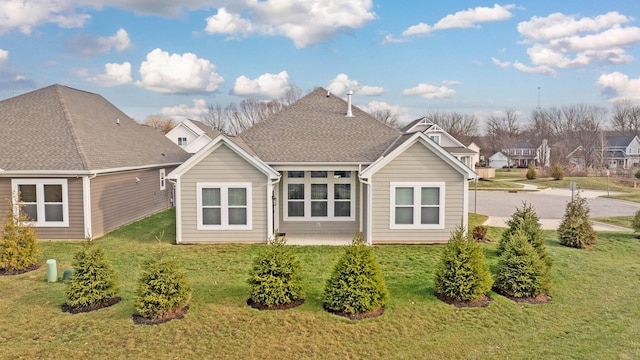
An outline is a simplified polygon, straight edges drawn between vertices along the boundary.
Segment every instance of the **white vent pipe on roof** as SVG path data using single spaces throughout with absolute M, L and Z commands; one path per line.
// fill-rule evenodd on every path
M 353 113 L 352 112 L 352 97 L 353 93 L 350 89 L 347 93 L 348 103 L 348 107 L 346 117 L 354 117 Z

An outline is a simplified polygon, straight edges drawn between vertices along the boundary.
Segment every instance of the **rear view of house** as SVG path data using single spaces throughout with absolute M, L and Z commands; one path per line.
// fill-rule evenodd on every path
M 166 183 L 165 176 L 188 158 L 189 154 L 154 129 L 137 123 L 99 95 L 59 85 L 53 85 L 0 102 L 0 200 L 13 199 L 30 218 L 41 239 L 81 239 L 98 237 L 118 227 L 172 206 L 172 188 Z M 0 216 L 5 216 L 9 206 L 1 205 Z
M 351 239 L 356 231 L 361 231 L 370 244 L 393 243 L 434 243 L 447 241 L 451 230 L 467 223 L 468 179 L 476 176 L 472 170 L 421 131 L 404 133 L 381 122 L 351 104 L 350 94 L 347 102 L 322 88 L 318 88 L 296 102 L 235 137 L 220 135 L 167 176 L 176 184 L 176 226 L 178 243 L 266 242 L 276 230 L 286 233 L 287 238 L 303 244 L 312 239 Z

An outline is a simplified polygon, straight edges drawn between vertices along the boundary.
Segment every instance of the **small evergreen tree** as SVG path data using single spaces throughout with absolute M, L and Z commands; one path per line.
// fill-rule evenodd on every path
M 135 314 L 147 319 L 160 319 L 172 316 L 182 312 L 186 308 L 191 297 L 192 289 L 187 279 L 187 275 L 177 262 L 166 257 L 163 251 L 159 251 L 156 255 L 152 256 L 143 263 L 141 276 L 138 280 L 138 288 L 136 292 L 134 303 L 135 309 Z
M 530 162 L 528 168 L 526 175 L 526 177 L 528 180 L 532 180 L 537 178 L 537 173 L 533 162 Z
M 286 240 L 284 236 L 280 235 L 276 235 L 274 239 L 268 246 L 268 251 L 255 259 L 248 282 L 251 287 L 250 299 L 252 302 L 262 304 L 270 307 L 289 304 L 304 299 L 304 292 L 302 286 L 301 264 L 299 260 L 286 245 Z
M 389 293 L 384 280 L 380 266 L 375 258 L 372 248 L 366 245 L 361 233 L 357 233 L 353 240 L 352 244 L 346 247 L 345 252 L 334 268 L 330 277 L 327 281 L 324 292 L 324 307 L 329 311 L 349 315 L 362 314 L 378 310 L 384 306 L 389 298 Z
M 505 245 L 515 233 L 522 231 L 527 240 L 538 253 L 539 257 L 549 266 L 551 266 L 551 259 L 548 255 L 542 234 L 542 227 L 539 221 L 539 218 L 531 204 L 524 202 L 522 208 L 516 208 L 516 210 L 507 223 L 508 228 L 503 233 L 501 239 L 497 247 L 497 254 L 500 256 L 505 249 Z
M 560 163 L 558 162 L 557 161 L 554 165 L 551 176 L 555 180 L 561 180 L 564 178 L 564 174 L 563 169 Z
M 435 291 L 436 295 L 441 296 L 459 301 L 469 301 L 478 300 L 484 297 L 487 292 L 492 288 L 493 280 L 489 268 L 486 262 L 482 247 L 475 241 L 464 234 L 464 229 L 458 226 L 451 234 L 449 241 L 441 256 L 440 263 L 436 269 L 435 276 Z
M 551 279 L 550 274 L 550 268 L 530 243 L 527 236 L 522 229 L 518 229 L 517 231 L 511 234 L 505 244 L 505 249 L 498 259 L 498 268 L 495 283 L 495 287 L 499 292 L 516 298 L 535 297 L 549 293 Z
M 27 216 L 19 209 L 15 213 L 13 202 L 9 200 L 9 210 L 4 220 L 3 233 L 0 243 L 0 270 L 12 273 L 17 273 L 26 271 L 33 267 L 37 264 L 37 257 L 41 254 L 40 245 L 33 227 L 29 225 Z
M 635 215 L 632 221 L 632 227 L 634 230 L 634 232 L 640 232 L 640 210 L 638 210 L 635 214 Z
M 587 201 L 578 193 L 573 201 L 568 202 L 565 213 L 557 231 L 560 242 L 562 245 L 575 248 L 586 248 L 597 241 L 597 235 L 593 228 L 591 221 L 589 219 L 590 210 Z
M 70 278 L 65 291 L 66 305 L 73 309 L 96 309 L 110 302 L 118 296 L 119 289 L 117 275 L 113 269 L 111 263 L 107 260 L 103 249 L 94 246 L 92 242 L 86 242 L 80 251 L 75 254 L 72 266 L 74 270 Z

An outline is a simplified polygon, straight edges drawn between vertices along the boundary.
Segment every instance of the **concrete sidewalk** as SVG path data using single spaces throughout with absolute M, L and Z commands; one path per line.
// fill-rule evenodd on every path
M 594 230 L 599 231 L 608 231 L 627 232 L 631 232 L 634 230 L 623 227 L 592 221 L 593 226 Z M 495 227 L 507 227 L 506 224 L 509 219 L 508 217 L 490 217 L 482 224 L 485 225 Z M 539 219 L 540 222 L 544 230 L 557 230 L 560 224 L 561 219 Z

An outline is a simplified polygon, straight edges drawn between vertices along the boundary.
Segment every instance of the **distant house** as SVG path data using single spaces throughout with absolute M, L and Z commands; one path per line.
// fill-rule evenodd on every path
M 501 152 L 496 152 L 496 153 L 490 156 L 489 159 L 489 167 L 494 168 L 501 168 L 508 167 L 510 164 L 508 156 L 505 153 Z
M 456 226 L 467 224 L 468 204 L 468 178 L 475 178 L 475 173 L 423 132 L 404 133 L 378 120 L 351 104 L 351 97 L 346 101 L 319 87 L 296 102 L 235 137 L 220 135 L 167 176 L 176 184 L 176 243 L 217 243 L 226 242 L 265 243 L 277 231 L 286 234 L 287 239 L 303 243 L 312 239 L 351 239 L 357 231 L 362 232 L 369 244 L 396 243 L 445 243 Z
M 474 149 L 467 147 L 444 130 L 438 125 L 431 122 L 425 118 L 420 118 L 411 122 L 401 130 L 406 133 L 422 132 L 435 142 L 462 162 L 468 167 L 474 170 L 476 165 L 479 161 L 479 151 L 480 149 L 476 144 Z
M 29 217 L 40 239 L 79 239 L 94 238 L 123 225 L 170 207 L 172 203 L 171 186 L 164 180 L 166 175 L 190 156 L 154 129 L 137 123 L 99 95 L 59 85 L 53 85 L 0 102 L 0 199 L 13 199 Z M 0 216 L 6 216 L 9 206 L 0 206 Z
M 628 136 L 606 136 L 605 138 L 607 146 L 605 153 L 605 157 L 610 168 L 621 168 L 626 169 L 631 167 L 640 166 L 640 139 L 634 135 Z
M 527 167 L 533 162 L 535 166 L 542 166 L 546 167 L 550 165 L 550 147 L 546 139 L 538 145 L 534 145 L 529 142 L 517 142 L 497 153 L 490 156 L 490 167 L 505 167 L 503 166 Z M 504 158 L 505 156 L 508 164 L 503 164 Z M 491 163 L 491 159 L 494 159 L 493 164 Z
M 214 130 L 209 126 L 199 121 L 187 119 L 177 125 L 170 131 L 165 134 L 166 137 L 189 153 L 193 154 L 198 151 L 221 133 L 215 130 Z

